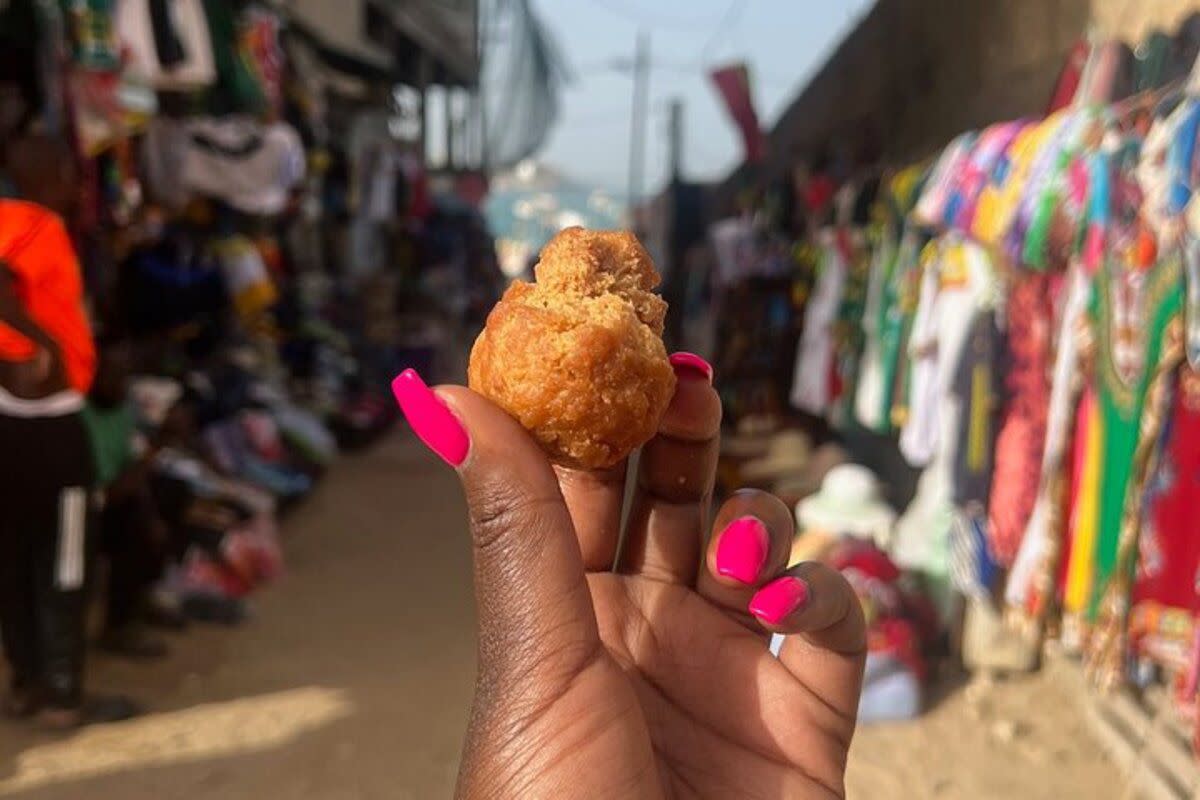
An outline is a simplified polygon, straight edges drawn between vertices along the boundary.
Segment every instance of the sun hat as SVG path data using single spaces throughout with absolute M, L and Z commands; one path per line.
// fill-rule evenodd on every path
M 843 464 L 833 467 L 826 475 L 818 493 L 798 502 L 796 509 L 797 521 L 801 530 L 818 529 L 864 538 L 871 538 L 882 546 L 889 539 L 896 512 L 881 498 L 879 482 L 870 470 L 858 464 Z
M 849 461 L 849 456 L 843 447 L 833 442 L 829 442 L 814 449 L 804 468 L 799 472 L 781 476 L 772 486 L 772 493 L 781 498 L 794 502 L 809 496 L 817 491 L 825 477 L 832 468 Z
M 741 477 L 748 481 L 770 480 L 800 473 L 808 466 L 812 450 L 810 438 L 804 433 L 795 429 L 782 431 L 772 436 L 767 447 L 765 456 L 748 462 L 741 468 Z
M 752 458 L 762 456 L 768 449 L 771 439 L 779 431 L 780 421 L 777 416 L 768 414 L 751 414 L 740 419 L 733 434 L 722 436 L 721 447 L 721 454 L 734 458 Z

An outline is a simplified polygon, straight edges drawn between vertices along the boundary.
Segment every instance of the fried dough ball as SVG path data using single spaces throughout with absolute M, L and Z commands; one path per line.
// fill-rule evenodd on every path
M 651 292 L 660 280 L 648 253 L 629 232 L 588 231 L 574 226 L 559 233 L 542 249 L 534 283 L 515 282 L 492 311 L 472 350 L 468 374 L 470 387 L 499 405 L 528 428 L 556 463 L 593 470 L 613 466 L 652 437 L 675 389 L 675 378 L 662 339 L 666 302 Z

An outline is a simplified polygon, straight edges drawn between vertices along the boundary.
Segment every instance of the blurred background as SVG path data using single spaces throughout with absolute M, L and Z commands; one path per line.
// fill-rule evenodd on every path
M 58 542 L 58 549 L 12 544 L 0 583 L 9 692 L 0 724 L 0 795 L 22 798 L 449 798 L 474 682 L 475 645 L 466 520 L 456 480 L 397 420 L 388 382 L 407 366 L 435 381 L 463 382 L 469 346 L 509 282 L 531 278 L 541 247 L 564 226 L 634 230 L 656 260 L 670 307 L 666 343 L 710 360 L 726 411 L 718 494 L 749 485 L 772 490 L 797 509 L 796 559 L 825 558 L 850 577 L 868 610 L 872 648 L 848 780 L 852 798 L 1198 797 L 1200 494 L 1200 203 L 1192 204 L 1200 113 L 1200 3 L 1193 0 L 826 0 L 339 0 L 9 0 L 0 3 L 0 265 L 0 368 L 0 476 L 1 515 L 54 481 L 22 437 L 51 401 L 71 403 L 97 462 L 74 526 L 60 508 L 32 527 L 0 526 L 0 542 Z M 71 713 L 49 715 L 42 678 L 22 671 L 28 648 L 71 654 Z M 23 395 L 46 335 L 54 352 L 86 353 L 54 393 Z M 71 579 L 33 589 L 34 555 L 43 549 Z M 58 635 L 41 636 L 13 610 L 28 600 L 37 619 L 72 614 Z M 65 326 L 46 307 L 84 303 L 89 326 Z

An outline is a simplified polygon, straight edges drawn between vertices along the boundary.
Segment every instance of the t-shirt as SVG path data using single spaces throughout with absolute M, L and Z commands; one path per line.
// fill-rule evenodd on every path
M 74 249 L 62 221 L 53 213 L 32 203 L 0 199 L 0 260 L 15 277 L 17 294 L 28 315 L 58 346 L 61 352 L 70 386 L 81 393 L 86 393 L 94 377 L 95 351 L 91 330 L 84 308 L 81 272 Z M 22 334 L 0 322 L 0 360 L 15 362 L 28 361 L 36 355 L 37 346 Z
M 131 408 L 126 403 L 107 410 L 88 402 L 82 413 L 91 444 L 97 485 L 103 488 L 114 482 L 131 462 L 133 457 L 134 416 Z

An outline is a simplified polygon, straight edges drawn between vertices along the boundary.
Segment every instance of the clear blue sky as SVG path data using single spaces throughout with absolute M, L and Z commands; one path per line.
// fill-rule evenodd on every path
M 614 59 L 631 60 L 638 29 L 648 30 L 651 40 L 650 113 L 647 136 L 645 189 L 652 192 L 661 186 L 666 172 L 666 103 L 674 96 L 685 101 L 684 175 L 695 180 L 723 176 L 740 158 L 741 143 L 707 77 L 705 67 L 742 59 L 750 65 L 757 110 L 766 129 L 871 4 L 873 0 L 533 0 L 536 11 L 557 40 L 576 78 L 564 93 L 561 117 L 540 159 L 576 179 L 621 191 L 627 182 L 632 84 L 630 76 L 603 67 Z

